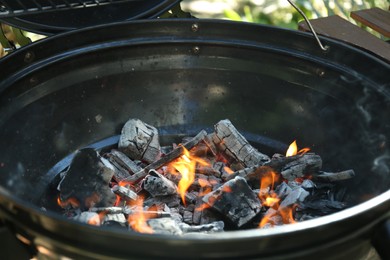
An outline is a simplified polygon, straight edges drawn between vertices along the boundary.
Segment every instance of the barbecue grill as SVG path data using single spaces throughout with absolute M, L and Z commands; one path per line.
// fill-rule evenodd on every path
M 29 249 L 29 253 L 38 257 L 105 258 L 228 258 L 291 259 L 365 257 L 373 242 L 384 259 L 389 255 L 387 230 L 390 213 L 389 168 L 390 88 L 390 65 L 387 61 L 338 41 L 324 37 L 320 38 L 327 50 L 321 50 L 311 34 L 266 26 L 217 20 L 181 19 L 138 19 L 159 17 L 179 1 L 92 1 L 53 1 L 49 7 L 36 0 L 34 7 L 18 1 L 1 1 L 3 21 L 46 34 L 57 34 L 17 50 L 0 61 L 1 80 L 0 85 L 0 144 L 4 152 L 0 156 L 0 216 L 7 227 Z M 234 231 L 215 234 L 181 237 L 129 233 L 122 230 L 91 226 L 73 221 L 42 207 L 51 200 L 50 194 L 57 176 L 69 163 L 68 156 L 78 149 L 85 147 L 101 149 L 112 144 L 120 128 L 129 117 L 141 118 L 157 127 L 163 136 L 193 135 L 201 129 L 209 127 L 222 118 L 229 118 L 242 130 L 249 141 L 267 151 L 280 151 L 293 137 L 312 146 L 333 169 L 355 168 L 356 178 L 350 185 L 350 208 L 328 216 L 271 229 Z M 88 12 L 88 17 L 80 23 L 61 17 L 79 17 Z M 106 10 L 116 6 L 119 14 L 112 18 Z M 94 15 L 106 17 L 96 21 Z M 100 121 L 93 120 L 99 114 Z

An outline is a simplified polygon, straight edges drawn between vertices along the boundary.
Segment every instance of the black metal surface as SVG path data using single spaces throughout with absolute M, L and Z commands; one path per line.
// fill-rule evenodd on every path
M 45 0 L 32 0 L 28 1 L 18 0 L 0 0 L 0 18 L 20 16 L 24 15 L 33 14 L 38 14 L 46 12 L 65 10 L 77 9 L 82 8 L 90 8 L 103 5 L 112 4 L 110 5 L 126 2 L 142 2 L 138 0 L 53 0 L 49 1 Z
M 216 258 L 242 257 L 298 259 L 312 258 L 319 255 L 334 259 L 355 259 L 367 252 L 373 232 L 389 214 L 390 207 L 388 145 L 390 123 L 389 64 L 371 55 L 333 40 L 322 38 L 331 50 L 323 53 L 308 34 L 262 26 L 222 21 L 192 20 L 162 20 L 158 21 L 141 21 L 104 26 L 57 35 L 19 50 L 3 59 L 0 64 L 3 79 L 0 84 L 0 146 L 7 152 L 0 154 L 0 214 L 18 228 L 26 231 L 32 238 L 35 246 L 71 257 L 102 257 L 197 258 L 201 257 Z M 210 127 L 220 119 L 229 118 L 238 129 L 268 137 L 286 144 L 294 139 L 313 148 L 331 169 L 354 168 L 357 175 L 352 187 L 353 201 L 357 206 L 327 217 L 268 230 L 251 230 L 198 237 L 177 237 L 145 235 L 93 227 L 70 221 L 51 211 L 44 211 L 40 208 L 45 189 L 55 177 L 49 170 L 59 161 L 79 148 L 118 134 L 122 125 L 130 117 L 136 117 L 160 128 L 166 127 L 186 131 L 187 125 L 196 128 Z M 103 119 L 99 123 L 94 118 L 98 115 Z M 61 45 L 67 41 L 67 49 Z M 103 40 L 99 35 L 108 35 Z
M 151 18 L 155 18 L 168 10 L 181 1 L 179 0 L 98 0 L 53 0 L 49 1 L 45 0 L 35 0 L 31 1 L 17 0 L 0 0 L 0 20 L 13 26 L 34 32 L 47 35 L 56 34 L 65 31 L 91 26 L 116 22 Z

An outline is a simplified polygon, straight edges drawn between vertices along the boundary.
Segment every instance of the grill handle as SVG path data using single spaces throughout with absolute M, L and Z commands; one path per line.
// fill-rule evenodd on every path
M 294 3 L 290 0 L 287 0 L 297 11 L 304 19 L 313 35 L 319 46 L 323 51 L 328 51 L 329 47 L 330 46 L 325 45 L 325 46 L 323 45 L 314 29 L 309 20 L 302 10 Z

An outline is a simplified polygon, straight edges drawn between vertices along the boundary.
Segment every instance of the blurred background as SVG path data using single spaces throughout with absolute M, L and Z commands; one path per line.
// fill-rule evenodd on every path
M 215 18 L 251 22 L 278 26 L 287 28 L 296 29 L 298 22 L 303 19 L 286 0 L 182 0 L 182 9 L 189 12 L 196 17 L 201 18 Z M 352 22 L 354 22 L 350 17 L 350 12 L 358 10 L 376 7 L 386 10 L 389 8 L 390 0 L 294 0 L 293 2 L 302 10 L 309 19 L 313 19 L 321 17 L 326 17 L 332 15 L 338 15 Z
M 226 19 L 264 24 L 293 29 L 297 29 L 297 23 L 303 19 L 288 2 L 287 0 L 183 0 L 181 6 L 184 11 L 189 12 L 194 16 L 198 18 L 207 18 Z M 313 19 L 333 15 L 338 15 L 356 24 L 354 20 L 350 18 L 350 12 L 352 11 L 377 7 L 385 10 L 389 10 L 390 0 L 294 0 L 294 2 L 306 15 L 309 19 Z M 2 28 L 8 39 L 14 38 L 14 32 L 21 33 L 3 24 Z M 44 36 L 26 32 L 21 32 L 33 41 L 43 38 Z M 382 37 L 374 32 L 368 28 L 364 28 L 378 37 Z M 0 57 L 5 54 L 3 49 L 0 44 Z M 19 44 L 16 40 L 16 45 Z

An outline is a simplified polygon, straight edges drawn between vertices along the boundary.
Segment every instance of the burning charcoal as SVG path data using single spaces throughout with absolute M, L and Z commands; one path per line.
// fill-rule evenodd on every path
M 198 193 L 194 191 L 190 191 L 192 192 L 187 192 L 185 195 L 185 201 L 188 203 L 195 203 L 197 196 L 198 198 Z
M 122 129 L 118 146 L 120 150 L 121 150 L 131 158 L 145 161 L 150 163 L 160 158 L 160 148 L 158 132 L 156 128 L 145 123 L 138 119 L 129 119 L 126 123 Z
M 183 214 L 183 222 L 184 222 L 188 224 L 193 224 L 193 213 L 191 211 L 185 210 Z
M 112 191 L 124 200 L 126 201 L 135 200 L 133 201 L 137 200 L 138 196 L 135 192 L 130 189 L 127 188 L 123 186 L 122 186 L 117 185 L 112 188 Z
M 127 223 L 127 220 L 124 214 L 106 214 L 104 217 L 102 224 L 104 225 L 111 224 L 112 224 L 112 222 L 118 223 L 121 226 L 125 227 Z
M 267 155 L 263 154 L 258 151 L 252 146 L 249 143 L 238 131 L 228 119 L 226 119 L 218 122 L 215 126 L 215 133 L 213 137 L 214 143 L 218 145 L 223 152 L 231 158 L 242 163 L 244 167 L 248 167 L 263 164 L 269 161 L 270 159 Z
M 206 145 L 208 146 L 209 150 L 210 153 L 214 156 L 216 156 L 218 153 L 217 148 L 214 142 L 213 141 L 213 137 L 214 133 L 210 134 L 208 134 L 203 140 Z
M 176 194 L 172 195 L 162 196 L 154 197 L 150 197 L 145 200 L 144 203 L 145 206 L 150 206 L 156 204 L 164 203 L 170 208 L 178 207 L 180 204 L 180 197 Z
M 114 167 L 105 159 L 99 156 L 95 150 L 91 148 L 86 148 L 78 151 L 75 155 L 68 170 L 66 175 L 61 182 L 59 186 L 60 192 L 60 199 L 62 202 L 66 202 L 71 199 L 79 202 L 79 206 L 83 211 L 91 207 L 102 207 L 111 206 L 115 203 L 116 197 L 109 187 L 109 183 L 114 173 Z
M 314 174 L 313 176 L 313 180 L 323 182 L 336 182 L 350 179 L 354 177 L 355 176 L 355 172 L 352 170 L 345 170 L 345 171 L 330 173 L 332 172 L 319 172 L 319 174 Z
M 292 189 L 289 185 L 284 182 L 283 182 L 277 186 L 275 190 L 275 191 L 279 198 L 283 200 L 292 190 Z
M 165 177 L 154 170 L 150 170 L 148 176 L 144 179 L 143 184 L 143 188 L 147 191 L 154 197 L 159 196 L 163 196 L 175 194 L 177 193 L 177 187 L 173 182 L 169 180 Z
M 299 156 L 298 159 L 291 162 L 285 165 L 282 170 L 281 173 L 284 178 L 290 181 L 291 181 L 297 178 L 300 178 L 306 175 L 311 174 L 321 169 L 322 165 L 322 162 L 321 157 L 312 153 L 306 153 L 306 154 Z
M 123 213 L 123 210 L 125 210 L 121 207 L 101 207 L 97 208 L 90 208 L 89 211 L 92 212 L 100 213 L 103 212 L 109 214 L 116 214 Z
M 72 218 L 75 220 L 84 223 L 88 224 L 93 225 L 99 226 L 101 224 L 101 220 L 100 219 L 99 214 L 98 214 L 94 212 L 85 211 L 80 214 Z
M 248 222 L 255 217 L 262 207 L 258 198 L 252 191 L 247 183 L 244 178 L 240 177 L 236 177 L 236 178 L 227 182 L 222 186 L 216 190 L 208 194 L 203 197 L 203 201 L 210 205 L 214 209 L 221 213 L 225 217 L 228 219 L 238 227 L 240 227 Z
M 309 194 L 310 193 L 300 187 L 295 187 L 297 188 L 292 189 L 289 193 L 280 204 L 281 209 L 282 208 L 286 207 L 291 206 L 299 202 L 303 202 L 305 199 Z
M 153 229 L 154 233 L 159 234 L 181 235 L 183 233 L 177 224 L 173 219 L 169 218 L 161 218 L 157 219 L 148 219 L 147 224 Z
M 301 187 L 308 191 L 314 189 L 316 186 L 314 182 L 308 179 L 307 179 L 303 180 L 303 181 L 301 185 Z
M 124 180 L 130 176 L 131 175 L 143 169 L 123 153 L 119 151 L 115 150 L 112 150 L 111 152 L 105 155 L 108 159 L 117 169 L 116 173 L 114 174 L 114 178 L 119 184 L 119 182 Z
M 209 224 L 199 225 L 194 225 L 190 226 L 190 225 L 184 223 L 180 223 L 179 226 L 183 233 L 211 233 L 220 232 L 224 230 L 224 222 L 222 221 L 217 221 Z
M 261 228 L 269 228 L 275 225 L 282 225 L 283 223 L 283 219 L 281 215 L 280 216 L 279 211 L 272 208 L 269 208 L 266 212 L 263 217 L 262 222 L 265 222 L 261 225 Z
M 253 167 L 248 167 L 240 170 L 228 175 L 223 175 L 222 178 L 226 181 L 233 179 L 238 176 L 241 177 L 245 178 L 248 174 L 255 172 L 256 170 L 259 166 L 251 166 Z
M 182 147 L 183 146 L 179 146 L 163 157 L 156 161 L 155 161 L 147 166 L 142 170 L 136 173 L 127 179 L 126 181 L 135 183 L 146 176 L 150 170 L 155 169 L 157 169 L 177 158 L 182 155 L 184 151 Z M 207 135 L 206 131 L 203 130 L 200 132 L 193 138 L 188 142 L 182 145 L 188 150 L 189 150 L 198 144 Z

